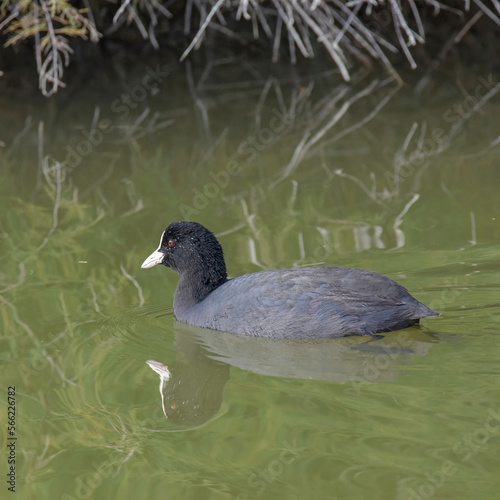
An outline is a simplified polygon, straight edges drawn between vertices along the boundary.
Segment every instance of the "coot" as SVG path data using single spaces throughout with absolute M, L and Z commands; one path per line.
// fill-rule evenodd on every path
M 405 288 L 387 277 L 375 272 L 353 268 L 323 266 L 306 268 L 262 271 L 228 279 L 222 247 L 212 233 L 198 222 L 172 222 L 162 234 L 159 247 L 144 262 L 141 267 L 148 268 L 162 264 L 176 271 L 180 276 L 174 298 L 173 314 L 178 321 L 201 327 L 246 335 L 273 338 L 339 337 L 358 335 L 369 335 L 402 329 L 418 323 L 419 319 L 439 315 L 412 297 Z

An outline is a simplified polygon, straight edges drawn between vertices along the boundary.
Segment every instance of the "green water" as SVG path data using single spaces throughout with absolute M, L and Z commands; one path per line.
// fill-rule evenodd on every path
M 226 60 L 213 68 L 170 68 L 168 77 L 158 76 L 158 86 L 146 93 L 140 83 L 155 64 L 138 66 L 122 82 L 95 83 L 49 102 L 4 95 L 2 124 L 0 297 L 2 408 L 2 499 L 8 494 L 7 387 L 15 385 L 15 469 L 17 498 L 94 499 L 444 499 L 498 499 L 500 458 L 500 265 L 499 78 L 486 68 L 447 79 L 409 76 L 404 86 L 359 74 L 352 85 L 343 84 L 334 73 L 323 69 L 298 70 L 259 68 Z M 320 264 L 352 266 L 378 271 L 398 281 L 442 316 L 368 344 L 364 338 L 297 342 L 273 342 L 202 330 L 175 323 L 171 308 L 177 275 L 163 268 L 140 270 L 141 263 L 155 248 L 167 223 L 184 218 L 200 221 L 220 237 L 231 276 L 267 269 Z M 165 383 L 146 363 L 150 359 L 167 365 L 173 376 Z

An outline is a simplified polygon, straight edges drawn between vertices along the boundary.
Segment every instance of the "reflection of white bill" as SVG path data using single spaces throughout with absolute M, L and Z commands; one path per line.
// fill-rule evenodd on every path
M 170 379 L 171 375 L 171 374 L 168 368 L 165 364 L 152 360 L 148 360 L 146 363 L 157 373 L 159 374 L 161 379 L 164 379 L 165 381 Z
M 161 395 L 162 403 L 162 408 L 166 418 L 168 418 L 167 414 L 165 410 L 164 397 L 164 392 L 163 390 L 166 383 L 170 378 L 171 374 L 168 368 L 165 364 L 152 360 L 148 360 L 146 363 L 157 373 L 160 375 L 160 381 L 159 390 Z

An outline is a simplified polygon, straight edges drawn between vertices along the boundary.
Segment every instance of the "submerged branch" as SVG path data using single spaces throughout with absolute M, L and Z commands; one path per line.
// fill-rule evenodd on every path
M 41 250 L 48 242 L 58 225 L 58 214 L 61 197 L 62 185 L 65 177 L 65 173 L 62 164 L 56 160 L 51 168 L 48 164 L 49 160 L 47 156 L 43 161 L 42 167 L 42 171 L 48 184 L 55 192 L 55 198 L 53 210 L 53 224 L 47 235 L 41 245 L 37 249 L 37 251 Z M 54 174 L 54 181 L 49 177 Z

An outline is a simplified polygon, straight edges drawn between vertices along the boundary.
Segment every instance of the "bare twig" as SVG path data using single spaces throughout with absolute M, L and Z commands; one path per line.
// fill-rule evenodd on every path
M 206 18 L 196 35 L 188 47 L 181 56 L 180 61 L 183 61 L 191 51 L 203 34 L 206 29 L 210 23 L 215 14 L 225 0 L 218 0 L 216 4 L 212 8 L 209 14 Z

